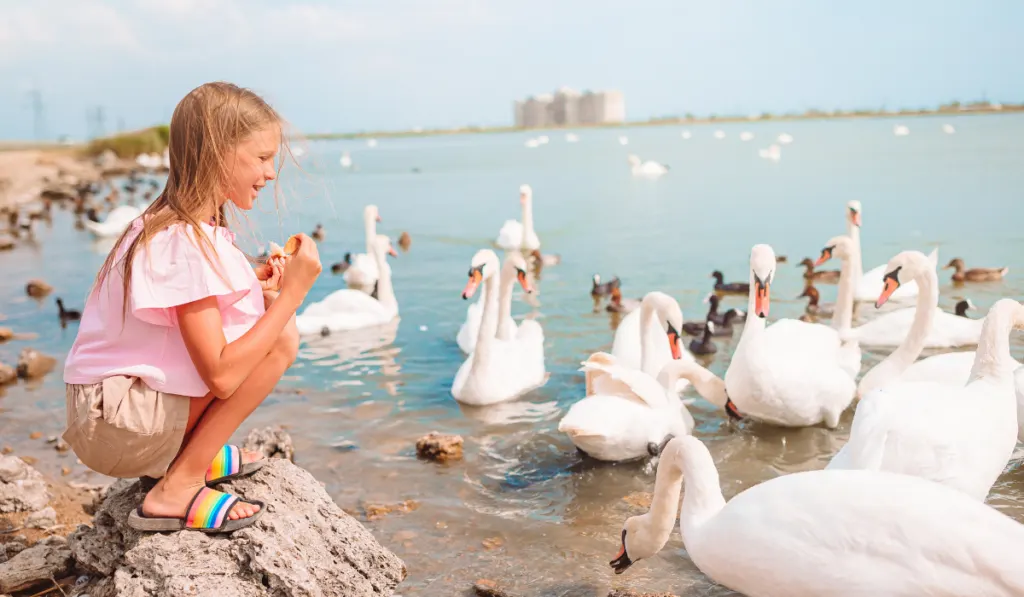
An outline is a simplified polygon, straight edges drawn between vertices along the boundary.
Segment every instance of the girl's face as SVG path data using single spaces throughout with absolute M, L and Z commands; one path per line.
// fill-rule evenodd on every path
M 281 129 L 275 125 L 257 131 L 237 145 L 233 157 L 229 158 L 228 170 L 227 199 L 239 208 L 246 211 L 252 208 L 259 192 L 268 182 L 276 178 L 275 159 L 281 145 Z

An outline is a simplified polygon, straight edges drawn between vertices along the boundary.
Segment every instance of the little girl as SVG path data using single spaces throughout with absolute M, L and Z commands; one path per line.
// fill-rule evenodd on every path
M 276 178 L 275 159 L 283 142 L 281 117 L 255 93 L 227 83 L 209 83 L 192 90 L 177 106 L 171 118 L 169 143 L 170 169 L 164 192 L 119 238 L 102 267 L 87 301 L 76 340 L 66 360 L 67 429 L 63 436 L 84 464 L 102 474 L 124 478 L 141 477 L 152 486 L 140 507 L 129 516 L 129 525 L 144 532 L 188 529 L 227 533 L 252 524 L 262 512 L 261 503 L 248 503 L 211 487 L 219 482 L 253 473 L 264 462 L 225 443 L 272 390 L 296 357 L 299 342 L 294 315 L 322 269 L 315 243 L 303 234 L 293 255 L 253 269 L 224 223 L 227 203 L 250 211 L 261 188 Z

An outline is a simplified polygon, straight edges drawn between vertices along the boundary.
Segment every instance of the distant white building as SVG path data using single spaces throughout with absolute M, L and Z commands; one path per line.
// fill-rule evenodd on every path
M 624 101 L 622 93 L 616 90 L 594 92 L 586 91 L 582 93 L 567 87 L 562 87 L 554 94 L 543 94 L 514 102 L 514 118 L 515 126 L 521 128 L 535 128 L 623 122 L 625 118 Z

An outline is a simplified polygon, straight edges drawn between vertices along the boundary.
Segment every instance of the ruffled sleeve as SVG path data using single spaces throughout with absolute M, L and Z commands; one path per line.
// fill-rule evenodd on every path
M 244 257 L 227 236 L 210 227 L 210 231 L 204 231 L 213 244 L 213 252 L 207 246 L 205 255 L 192 229 L 184 224 L 175 224 L 151 237 L 148 247 L 137 252 L 133 261 L 130 294 L 130 311 L 137 318 L 148 323 L 164 326 L 177 326 L 175 307 L 213 296 L 217 297 L 219 308 L 223 311 L 245 297 L 252 291 L 255 278 L 252 268 L 245 264 Z

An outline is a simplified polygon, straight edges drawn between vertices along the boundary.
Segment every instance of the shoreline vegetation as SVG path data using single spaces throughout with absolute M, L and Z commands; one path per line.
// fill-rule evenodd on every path
M 953 102 L 936 108 L 892 110 L 844 110 L 826 111 L 811 109 L 798 113 L 742 115 L 719 115 L 697 116 L 691 115 L 653 117 L 649 119 L 600 124 L 529 128 L 512 126 L 481 126 L 471 125 L 449 128 L 339 132 L 326 132 L 294 135 L 292 139 L 321 140 L 420 137 L 466 134 L 494 134 L 533 131 L 560 131 L 668 126 L 692 126 L 749 122 L 787 122 L 807 120 L 827 120 L 885 118 L 906 118 L 926 116 L 939 116 L 984 115 L 1024 112 L 1024 103 L 1011 104 L 981 101 L 964 104 Z M 108 149 L 121 159 L 132 159 L 143 153 L 162 153 L 166 147 L 169 131 L 167 124 L 95 139 L 85 143 L 36 142 L 0 140 L 0 151 L 57 150 L 80 153 L 84 157 L 97 157 Z

